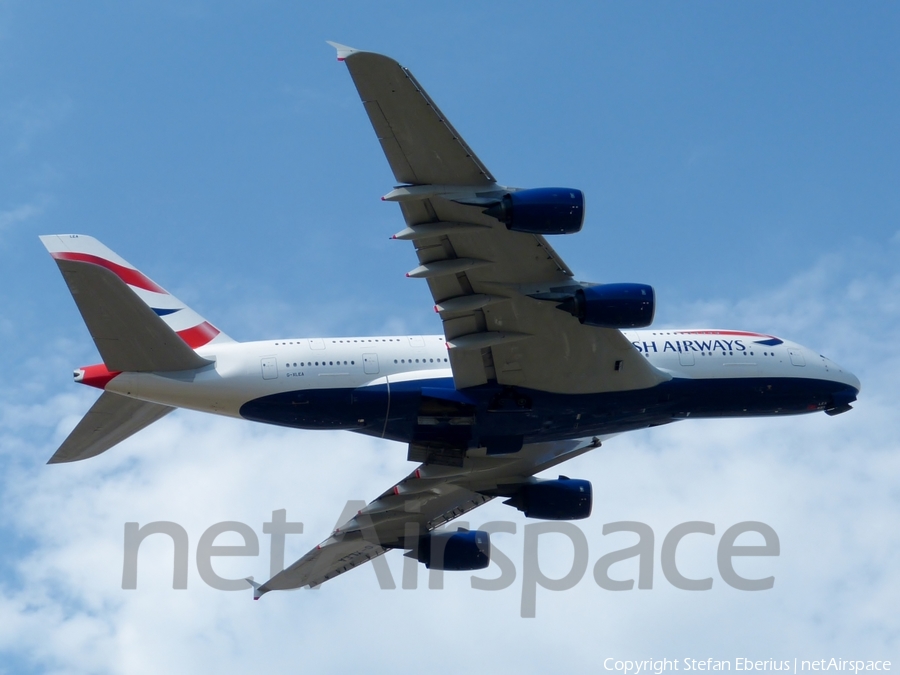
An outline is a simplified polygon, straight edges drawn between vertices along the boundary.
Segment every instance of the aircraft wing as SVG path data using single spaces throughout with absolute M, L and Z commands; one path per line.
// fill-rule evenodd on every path
M 402 183 L 383 199 L 399 203 L 408 227 L 394 237 L 414 242 L 420 264 L 407 276 L 426 279 L 443 323 L 456 389 L 493 382 L 558 393 L 586 393 L 648 388 L 670 378 L 647 362 L 618 330 L 584 326 L 573 316 L 556 308 L 559 300 L 580 286 L 566 265 L 543 236 L 512 231 L 483 211 L 510 189 L 498 184 L 408 70 L 389 57 L 337 45 L 339 59 L 346 63 L 396 179 Z
M 318 585 L 383 554 L 392 548 L 409 548 L 407 537 L 417 538 L 485 503 L 497 495 L 508 494 L 518 486 L 530 482 L 532 475 L 600 446 L 598 438 L 526 444 L 519 453 L 503 456 L 488 456 L 483 453 L 467 457 L 462 468 L 423 464 L 405 478 L 362 509 L 357 515 L 338 527 L 331 536 L 283 571 L 261 585 L 254 584 L 256 598 L 271 590 L 285 590 Z
M 328 42 L 337 49 L 339 60 L 346 60 L 352 77 L 396 179 L 399 183 L 420 185 L 429 184 L 488 186 L 494 183 L 493 177 L 471 150 L 408 70 L 386 56 L 357 50 Z

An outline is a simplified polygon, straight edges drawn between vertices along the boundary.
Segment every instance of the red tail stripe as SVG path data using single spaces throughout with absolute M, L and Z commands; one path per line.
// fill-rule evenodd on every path
M 220 331 L 208 322 L 204 322 L 196 326 L 177 332 L 178 335 L 193 349 L 206 345 L 218 335 Z
M 679 331 L 673 331 L 674 333 L 683 334 L 721 335 L 736 336 L 759 337 L 771 338 L 775 336 L 763 334 L 742 331 L 726 330 L 683 330 Z
M 83 262 L 98 265 L 111 271 L 127 284 L 152 292 L 166 294 L 166 291 L 136 269 L 126 267 L 94 255 L 74 252 L 57 252 L 52 254 L 53 259 Z

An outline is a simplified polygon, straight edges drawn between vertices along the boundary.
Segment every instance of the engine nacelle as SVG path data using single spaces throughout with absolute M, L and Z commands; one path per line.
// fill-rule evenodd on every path
M 484 531 L 470 531 L 462 529 L 456 532 L 448 532 L 432 533 L 421 538 L 418 543 L 417 560 L 425 564 L 426 568 L 431 569 L 453 571 L 466 571 L 483 569 L 489 567 L 491 546 L 489 533 Z
M 509 230 L 534 234 L 567 234 L 579 232 L 583 224 L 585 212 L 584 196 L 580 190 L 567 188 L 535 188 L 505 194 L 499 203 L 485 210 L 484 213 L 496 218 L 505 224 Z
M 623 329 L 648 327 L 652 323 L 655 311 L 655 294 L 653 288 L 647 284 L 616 283 L 593 286 L 578 289 L 572 298 L 557 306 L 576 316 L 582 324 L 598 327 Z
M 592 507 L 592 487 L 589 481 L 560 476 L 558 480 L 545 480 L 523 486 L 521 490 L 504 503 L 515 507 L 527 517 L 549 520 L 577 520 L 589 517 Z

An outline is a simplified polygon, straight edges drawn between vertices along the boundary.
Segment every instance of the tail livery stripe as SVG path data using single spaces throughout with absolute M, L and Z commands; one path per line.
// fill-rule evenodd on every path
M 776 346 L 784 343 L 784 341 L 777 337 L 765 334 L 740 331 L 726 330 L 688 330 L 686 331 L 676 331 L 677 333 L 682 334 L 721 335 L 750 337 L 753 338 L 765 338 L 760 340 L 754 340 L 754 343 L 769 346 Z
M 127 284 L 149 291 L 167 295 L 166 291 L 136 269 L 125 267 L 105 259 L 87 253 L 67 252 L 51 252 L 53 259 L 91 263 L 105 268 L 111 271 Z
M 188 329 L 177 331 L 177 335 L 192 348 L 196 349 L 207 344 L 219 335 L 220 331 L 208 322 L 204 321 L 203 323 Z
M 679 334 L 691 334 L 714 335 L 742 336 L 747 337 L 774 338 L 774 336 L 763 334 L 743 331 L 727 330 L 677 330 L 679 331 L 672 331 Z
M 113 379 L 120 374 L 120 371 L 109 371 L 104 364 L 100 364 L 85 366 L 74 371 L 75 381 L 86 385 L 101 389 L 105 389 L 106 385 Z
M 231 338 L 209 323 L 200 315 L 102 243 L 88 235 L 41 235 L 41 240 L 58 265 L 81 266 L 83 277 L 91 277 L 99 274 L 108 276 L 110 272 L 136 296 L 136 300 L 148 307 L 162 322 L 169 329 L 179 335 L 182 341 L 194 349 L 213 343 L 234 342 Z M 74 278 L 69 280 L 76 285 L 87 283 L 85 279 L 79 280 Z M 114 361 L 120 365 L 133 361 L 119 361 L 113 356 Z M 143 365 L 149 367 L 149 362 Z

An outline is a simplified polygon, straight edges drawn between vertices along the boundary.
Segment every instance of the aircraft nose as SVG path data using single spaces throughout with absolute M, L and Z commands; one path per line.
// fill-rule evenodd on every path
M 825 409 L 826 414 L 833 416 L 837 415 L 852 409 L 852 403 L 856 401 L 861 388 L 861 381 L 852 373 L 843 369 L 839 369 L 833 380 L 845 386 L 832 393 L 830 406 Z
M 859 379 L 853 374 L 849 372 L 844 372 L 847 377 L 847 384 L 854 389 L 857 396 L 861 390 L 861 383 Z
M 838 367 L 838 371 L 836 380 L 846 385 L 847 385 L 848 390 L 852 389 L 854 394 L 855 395 L 859 393 L 861 389 L 861 383 L 858 377 L 849 371 L 845 369 Z
M 848 392 L 852 389 L 855 396 L 861 391 L 861 383 L 858 377 L 846 369 L 841 367 L 833 361 L 822 356 L 826 369 L 830 371 L 829 376 L 834 381 L 846 385 Z

